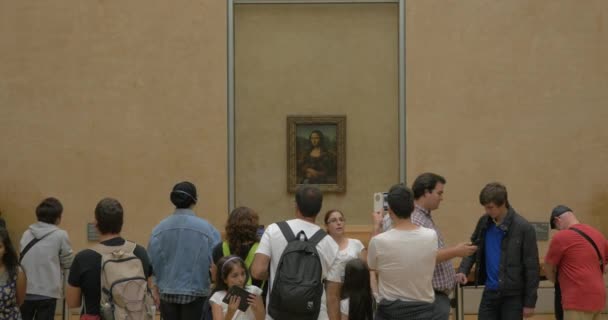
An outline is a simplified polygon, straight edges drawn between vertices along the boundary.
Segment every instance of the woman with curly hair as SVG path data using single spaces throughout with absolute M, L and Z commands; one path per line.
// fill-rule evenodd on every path
M 259 216 L 253 209 L 246 207 L 238 207 L 231 212 L 226 223 L 225 232 L 226 240 L 218 244 L 213 250 L 212 255 L 214 263 L 211 271 L 214 280 L 216 277 L 217 263 L 223 256 L 235 255 L 241 257 L 249 270 L 259 243 L 260 237 L 258 233 L 259 225 Z M 252 285 L 262 288 L 264 282 L 254 279 L 249 279 L 247 285 Z

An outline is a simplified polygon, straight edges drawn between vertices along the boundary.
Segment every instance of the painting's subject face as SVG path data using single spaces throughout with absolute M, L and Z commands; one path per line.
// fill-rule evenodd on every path
M 320 141 L 320 137 L 318 133 L 315 132 L 310 135 L 310 141 L 312 145 L 312 146 L 316 147 L 319 146 Z

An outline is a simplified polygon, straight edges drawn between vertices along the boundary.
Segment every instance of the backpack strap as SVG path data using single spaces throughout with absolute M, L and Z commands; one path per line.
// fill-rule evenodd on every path
M 595 250 L 596 254 L 597 254 L 600 266 L 600 270 L 601 270 L 603 274 L 604 270 L 604 259 L 603 259 L 597 246 L 593 240 L 586 234 L 582 231 L 576 228 L 572 227 L 569 228 L 569 229 L 576 232 L 582 236 L 592 245 Z
M 280 221 L 282 222 L 277 222 L 277 225 L 280 229 L 288 243 L 295 240 L 295 236 L 293 232 L 289 226 L 286 221 Z
M 248 268 L 250 267 L 252 263 L 255 256 L 255 254 L 259 245 L 258 241 L 257 243 L 253 243 L 251 247 L 245 260 L 245 263 Z
M 245 264 L 248 270 L 251 266 L 257 250 L 259 243 L 257 242 L 255 243 L 253 243 L 251 247 L 245 260 Z M 252 279 L 250 275 L 249 275 L 247 283 L 247 285 L 252 285 Z
M 231 254 L 228 242 L 227 241 L 223 241 L 222 244 L 222 250 L 223 256 L 229 256 Z
M 307 241 L 312 243 L 316 246 L 327 234 L 323 229 L 320 229 Z
M 125 239 L 125 243 L 121 246 L 109 246 L 99 243 L 90 248 L 101 255 L 111 254 L 122 250 L 124 254 L 125 253 L 134 253 L 135 247 L 136 249 L 136 244 L 133 242 L 126 240 Z
M 19 258 L 19 264 L 22 261 L 26 253 L 38 242 L 43 239 L 50 234 L 57 230 L 56 228 L 55 230 L 53 230 L 43 236 L 39 238 L 34 237 L 23 249 L 20 253 Z

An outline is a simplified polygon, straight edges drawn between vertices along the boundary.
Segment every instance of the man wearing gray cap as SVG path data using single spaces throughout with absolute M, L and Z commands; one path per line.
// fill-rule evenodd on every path
M 552 210 L 550 217 L 551 228 L 560 230 L 552 237 L 545 260 L 545 272 L 548 279 L 559 284 L 561 291 L 561 302 L 564 312 L 564 319 L 600 319 L 600 312 L 605 309 L 606 291 L 603 278 L 608 250 L 608 242 L 601 232 L 588 225 L 580 223 L 571 209 L 560 204 Z

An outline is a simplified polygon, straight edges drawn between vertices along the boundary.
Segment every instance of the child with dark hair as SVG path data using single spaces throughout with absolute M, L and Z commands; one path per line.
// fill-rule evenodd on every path
M 209 300 L 213 316 L 213 320 L 264 320 L 266 312 L 261 296 L 262 290 L 254 285 L 245 285 L 250 276 L 244 261 L 240 257 L 233 255 L 221 258 L 218 262 L 218 269 L 216 273 L 215 291 Z M 250 294 L 247 300 L 249 306 L 245 312 L 238 309 L 241 299 L 239 296 L 231 296 L 228 304 L 223 301 L 229 289 L 234 286 L 243 288 Z
M 27 281 L 25 274 L 19 264 L 18 257 L 10 239 L 8 232 L 5 228 L 0 228 L 0 314 L 2 319 L 13 320 L 21 320 L 21 315 L 18 307 L 23 303 L 25 297 Z
M 58 199 L 50 197 L 45 199 L 37 206 L 36 211 L 37 222 L 31 225 L 24 233 L 20 241 L 21 251 L 21 262 L 28 275 L 27 293 L 24 303 L 21 307 L 21 313 L 24 320 L 54 320 L 57 299 L 62 299 L 62 271 L 70 268 L 73 258 L 73 253 L 67 232 L 58 227 L 61 221 L 63 206 Z
M 352 259 L 345 265 L 345 273 L 341 296 L 340 309 L 342 320 L 373 320 L 373 308 L 374 300 L 370 284 L 370 275 L 369 270 L 364 262 L 360 259 Z

